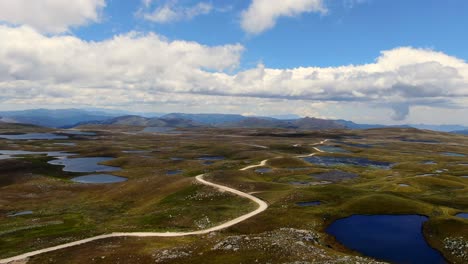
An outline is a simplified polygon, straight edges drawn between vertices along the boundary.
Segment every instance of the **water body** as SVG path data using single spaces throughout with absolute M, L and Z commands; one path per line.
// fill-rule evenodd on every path
M 97 134 L 93 132 L 86 132 L 78 130 L 68 130 L 64 131 L 60 131 L 60 133 L 62 133 L 70 135 L 74 135 L 91 136 L 96 136 Z
M 202 156 L 196 159 L 199 159 L 197 160 L 210 161 L 218 161 L 223 160 L 226 158 L 222 156 Z
M 54 157 L 61 158 L 71 156 L 76 154 L 64 152 L 35 152 L 31 151 L 15 150 L 0 150 L 0 159 L 5 159 L 16 158 L 16 156 L 33 155 L 46 155 L 50 157 Z
M 310 157 L 307 157 L 303 159 L 310 163 L 325 166 L 349 165 L 366 167 L 370 166 L 372 167 L 384 169 L 390 169 L 393 164 L 392 163 L 377 161 L 373 161 L 366 158 L 352 157 L 343 157 L 323 156 L 314 156 Z
M 441 154 L 444 156 L 457 157 L 463 157 L 467 156 L 465 154 L 450 152 L 446 152 Z
M 258 168 L 260 169 L 256 169 L 255 172 L 263 174 L 263 173 L 267 173 L 272 171 L 272 169 L 270 168 Z
M 295 204 L 302 207 L 317 206 L 322 204 L 322 202 L 320 201 L 310 201 L 308 202 L 299 202 Z
M 398 184 L 399 186 L 404 187 L 410 187 L 410 185 L 406 184 Z
M 24 134 L 18 134 L 12 135 L 0 134 L 0 138 L 12 140 L 51 140 L 68 139 L 69 137 L 67 136 L 54 134 L 52 133 L 28 133 Z
M 49 161 L 48 163 L 54 165 L 59 165 L 64 166 L 63 171 L 70 172 L 80 172 L 78 173 L 87 172 L 104 172 L 117 171 L 121 168 L 104 165 L 98 164 L 104 162 L 114 159 L 107 157 L 91 157 L 89 158 L 84 158 L 62 159 Z
M 142 132 L 149 133 L 167 133 L 172 132 L 176 129 L 175 128 L 165 127 L 147 127 L 143 129 Z
M 349 248 L 368 256 L 394 263 L 417 264 L 421 263 L 430 264 L 446 263 L 444 259 L 440 253 L 428 245 L 422 233 L 422 229 L 423 223 L 429 219 L 425 216 L 413 215 L 353 215 L 353 216 L 337 220 L 330 225 L 325 231 L 334 236 L 340 243 Z
M 356 178 L 359 176 L 356 174 L 337 170 L 333 170 L 328 172 L 316 174 L 312 174 L 309 176 L 313 176 L 316 179 L 324 181 L 328 181 L 335 182 L 352 179 Z
M 170 160 L 175 161 L 181 161 L 186 160 L 184 158 L 176 157 L 171 157 Z
M 20 212 L 19 212 L 7 214 L 8 217 L 13 217 L 20 216 L 29 215 L 33 214 L 33 211 L 22 211 Z
M 180 170 L 168 170 L 166 173 L 166 175 L 177 175 L 182 173 L 184 171 Z
M 437 162 L 429 160 L 425 161 L 423 161 L 422 164 L 427 165 L 437 165 Z
M 349 151 L 340 147 L 336 146 L 319 146 L 318 149 L 325 152 L 334 153 L 349 153 Z
M 76 146 L 76 143 L 70 143 L 64 142 L 66 143 L 54 143 L 54 145 L 67 146 Z
M 456 216 L 461 218 L 468 219 L 468 213 L 460 213 L 456 214 Z
M 117 183 L 127 181 L 128 179 L 123 177 L 113 176 L 115 175 L 101 174 L 95 174 L 93 175 L 89 175 L 72 178 L 71 180 L 78 183 L 93 184 L 94 184 Z

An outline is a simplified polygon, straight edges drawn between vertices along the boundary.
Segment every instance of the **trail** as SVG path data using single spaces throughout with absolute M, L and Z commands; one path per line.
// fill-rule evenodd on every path
M 195 177 L 198 182 L 205 185 L 213 187 L 221 191 L 226 191 L 248 199 L 258 204 L 258 208 L 251 212 L 211 228 L 189 232 L 119 232 L 101 235 L 88 238 L 47 248 L 26 253 L 16 256 L 0 260 L 0 264 L 5 264 L 26 259 L 35 256 L 46 253 L 68 248 L 104 239 L 120 237 L 176 237 L 196 235 L 201 235 L 216 231 L 222 230 L 242 222 L 264 211 L 268 208 L 268 204 L 264 201 L 252 195 L 232 188 L 207 181 L 203 179 L 204 173 Z M 243 171 L 257 167 L 264 166 L 268 160 L 263 160 L 257 165 L 252 165 L 239 169 Z M 328 140 L 325 140 L 313 145 L 317 145 L 325 143 Z M 323 152 L 315 148 L 313 148 L 321 152 Z

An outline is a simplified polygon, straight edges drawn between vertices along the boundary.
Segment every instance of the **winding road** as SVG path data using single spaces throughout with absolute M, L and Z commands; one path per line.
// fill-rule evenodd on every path
M 232 188 L 207 181 L 203 179 L 204 173 L 195 177 L 198 182 L 205 185 L 213 187 L 221 191 L 226 191 L 248 199 L 258 204 L 258 208 L 256 210 L 214 227 L 202 230 L 189 232 L 136 232 L 114 233 L 96 236 L 60 245 L 39 250 L 33 251 L 9 258 L 4 259 L 0 259 L 0 264 L 5 264 L 26 259 L 31 257 L 50 252 L 72 247 L 103 239 L 119 237 L 176 237 L 196 235 L 201 235 L 220 230 L 230 227 L 244 221 L 264 211 L 268 208 L 268 204 L 264 201 L 254 196 Z M 263 160 L 257 165 L 252 165 L 239 169 L 242 171 L 258 167 L 265 166 L 268 160 Z M 312 145 L 319 145 L 324 143 L 328 140 L 324 140 L 320 142 Z M 314 147 L 315 150 L 322 152 L 318 149 Z M 314 153 L 310 155 L 316 155 Z

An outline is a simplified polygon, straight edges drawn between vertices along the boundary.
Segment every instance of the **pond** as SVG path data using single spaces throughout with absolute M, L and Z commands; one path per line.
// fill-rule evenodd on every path
M 310 201 L 308 202 L 299 202 L 295 204 L 302 207 L 317 206 L 322 204 L 322 202 L 320 201 Z
M 263 173 L 267 173 L 272 171 L 272 169 L 270 168 L 258 168 L 260 169 L 256 169 L 255 172 L 263 174 Z
M 389 169 L 393 165 L 392 163 L 377 161 L 373 161 L 366 158 L 354 157 L 345 157 L 323 156 L 313 156 L 304 158 L 302 158 L 306 161 L 310 163 L 325 166 L 349 165 L 368 167 L 368 166 L 383 169 Z
M 63 143 L 54 143 L 54 145 L 67 146 L 76 146 L 76 143 L 73 143 L 65 142 Z
M 468 213 L 459 213 L 455 215 L 457 216 L 455 217 L 465 218 L 463 219 L 468 219 Z
M 67 136 L 54 134 L 52 133 L 27 133 L 25 134 L 13 134 L 15 135 L 9 134 L 0 134 L 0 138 L 12 140 L 51 140 L 66 139 L 70 138 Z
M 463 157 L 467 156 L 465 154 L 450 152 L 443 152 L 445 153 L 440 154 L 444 156 L 455 157 Z
M 33 211 L 31 211 L 27 210 L 29 211 L 24 211 L 18 212 L 7 214 L 8 217 L 15 217 L 20 216 L 29 215 L 33 214 Z
M 422 164 L 427 165 L 437 165 L 437 162 L 429 160 L 425 161 L 423 161 Z
M 337 170 L 316 174 L 310 174 L 310 176 L 312 176 L 316 179 L 326 181 L 337 182 L 339 181 L 353 179 L 358 177 L 358 175 L 353 173 L 346 172 Z
M 340 147 L 336 146 L 319 146 L 318 149 L 324 152 L 335 153 L 349 153 L 349 151 Z
M 52 165 L 59 165 L 64 166 L 63 171 L 70 172 L 104 172 L 117 171 L 121 168 L 104 165 L 98 164 L 106 161 L 113 160 L 113 158 L 105 157 L 90 157 L 88 158 L 84 158 L 62 159 L 49 161 L 48 163 Z
M 70 153 L 53 151 L 55 152 L 35 152 L 31 151 L 15 150 L 0 150 L 0 159 L 4 159 L 17 158 L 14 156 L 34 155 L 46 155 L 50 157 L 54 157 L 61 158 L 71 156 L 76 154 Z
M 167 127 L 147 127 L 143 129 L 142 132 L 149 133 L 167 133 L 172 132 L 176 129 L 175 128 Z
M 97 184 L 112 183 L 116 183 L 123 182 L 127 181 L 127 178 L 115 176 L 114 175 L 102 174 L 92 174 L 94 175 L 89 175 L 77 177 L 71 179 L 73 182 L 89 184 Z
M 222 156 L 202 156 L 196 159 L 199 159 L 197 160 L 210 161 L 218 161 L 223 160 L 226 158 Z
M 180 170 L 168 170 L 166 173 L 166 175 L 175 175 L 180 174 L 184 171 Z
M 337 220 L 330 225 L 326 230 L 327 233 L 334 236 L 338 242 L 351 249 L 368 256 L 394 263 L 425 263 L 429 264 L 434 263 L 446 263 L 441 254 L 430 246 L 426 241 L 423 235 L 422 230 L 423 223 L 427 221 L 428 217 L 417 215 L 354 215 L 349 217 Z
M 96 136 L 97 134 L 93 132 L 86 132 L 78 130 L 63 130 L 65 131 L 60 131 L 60 133 L 71 135 L 84 136 Z

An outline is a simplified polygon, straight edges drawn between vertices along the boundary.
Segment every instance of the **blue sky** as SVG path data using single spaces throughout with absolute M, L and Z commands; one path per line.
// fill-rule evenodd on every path
M 45 1 L 0 1 L 0 100 L 2 109 L 87 107 L 122 108 L 137 111 L 172 112 L 215 112 L 265 115 L 292 114 L 330 118 L 341 118 L 370 123 L 465 123 L 468 112 L 468 33 L 468 2 L 459 0 L 252 0 L 87 0 L 72 2 L 63 0 Z
M 443 1 L 439 0 L 363 0 L 359 1 L 331 0 L 325 1 L 329 12 L 325 15 L 312 13 L 300 15 L 294 18 L 288 17 L 280 18 L 274 28 L 254 36 L 245 33 L 239 25 L 240 13 L 249 6 L 250 0 L 229 1 L 225 0 L 207 1 L 223 11 L 217 11 L 188 20 L 165 23 L 155 23 L 139 17 L 137 13 L 141 6 L 141 2 L 133 0 L 112 0 L 107 2 L 102 22 L 73 30 L 76 35 L 87 40 L 101 40 L 133 30 L 145 32 L 153 31 L 172 39 L 183 39 L 209 45 L 220 45 L 234 43 L 240 43 L 246 47 L 246 51 L 242 59 L 243 67 L 250 67 L 261 61 L 267 66 L 277 68 L 288 68 L 302 66 L 336 66 L 350 64 L 360 64 L 372 62 L 381 51 L 403 46 L 408 46 L 434 49 L 467 60 L 468 35 L 466 31 L 468 24 L 468 2 L 460 0 Z M 188 0 L 181 0 L 176 2 L 181 6 L 192 6 L 200 1 Z M 155 8 L 166 1 L 154 1 L 151 7 Z

